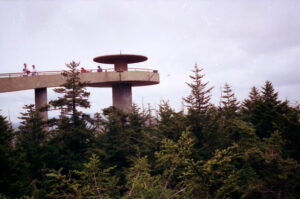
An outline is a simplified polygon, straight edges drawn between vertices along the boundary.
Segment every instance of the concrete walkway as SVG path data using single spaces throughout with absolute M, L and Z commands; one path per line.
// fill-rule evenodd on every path
M 128 71 L 118 72 L 114 71 L 102 72 L 93 72 L 81 73 L 80 77 L 83 82 L 87 82 L 89 87 L 112 87 L 114 84 L 127 83 L 131 84 L 133 86 L 144 86 L 158 84 L 159 82 L 159 72 L 151 70 L 145 71 Z M 35 76 L 22 76 L 22 74 L 18 75 L 11 76 L 7 76 L 0 78 L 0 93 L 6 92 L 10 92 L 24 90 L 41 88 L 58 87 L 62 85 L 65 81 L 65 77 L 62 76 L 59 72 L 55 74 L 43 74 L 43 72 L 39 72 L 39 75 Z

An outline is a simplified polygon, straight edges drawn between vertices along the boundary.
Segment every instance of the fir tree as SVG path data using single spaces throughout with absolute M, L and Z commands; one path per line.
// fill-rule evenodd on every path
M 254 118 L 252 113 L 257 112 L 257 107 L 261 101 L 261 96 L 259 91 L 256 87 L 252 87 L 250 92 L 249 95 L 249 99 L 244 100 L 244 101 L 242 104 L 241 110 L 242 114 L 242 118 L 251 123 L 254 123 L 255 118 Z
M 201 73 L 203 69 L 200 69 L 196 63 L 192 72 L 195 74 L 189 76 L 192 80 L 192 82 L 186 84 L 191 88 L 191 92 L 190 95 L 185 98 L 183 98 L 184 101 L 187 105 L 189 111 L 195 111 L 202 114 L 206 112 L 209 105 L 210 97 L 211 97 L 210 92 L 212 90 L 212 86 L 211 88 L 207 88 L 208 82 L 204 83 L 203 78 L 205 75 Z
M 12 175 L 12 169 L 11 169 L 13 161 L 13 158 L 11 158 L 12 154 L 13 147 L 12 146 L 13 131 L 5 117 L 4 118 L 1 114 L 0 117 L 0 169 L 1 173 L 0 180 L 0 193 L 6 194 L 10 195 L 11 189 L 12 187 L 9 185 L 13 182 Z
M 172 109 L 168 103 L 168 102 L 163 101 L 159 106 L 158 111 L 157 126 L 158 136 L 161 138 L 166 138 L 174 140 L 178 140 L 181 134 L 185 129 L 186 128 L 186 124 L 185 117 L 182 111 L 180 112 L 176 112 Z
M 223 149 L 228 147 L 235 141 L 239 139 L 236 134 L 238 124 L 240 124 L 239 117 L 239 103 L 236 98 L 230 86 L 226 82 L 225 84 L 222 93 L 221 101 L 220 106 L 217 111 L 216 110 L 214 116 L 209 121 L 210 125 L 207 130 L 208 134 L 214 135 L 212 138 L 208 139 L 210 142 L 209 148 L 214 149 L 212 152 L 216 149 Z
M 192 164 L 193 160 L 192 161 L 193 145 L 195 144 L 195 140 L 192 135 L 188 132 L 183 132 L 178 141 L 173 141 L 169 139 L 163 139 L 161 149 L 155 153 L 156 159 L 156 166 L 158 170 L 162 170 L 161 178 L 162 182 L 161 183 L 162 189 L 161 198 L 177 197 L 182 198 L 191 198 L 190 196 L 186 197 L 179 197 L 185 195 L 185 192 L 190 184 L 185 182 L 186 170 Z
M 36 198 L 41 198 L 43 194 L 41 190 L 43 185 L 42 180 L 43 182 L 44 171 L 47 167 L 47 161 L 46 157 L 48 140 L 48 133 L 46 130 L 46 124 L 39 115 L 39 111 L 34 108 L 34 105 L 27 105 L 24 107 L 26 110 L 26 112 L 22 113 L 20 119 L 22 120 L 17 133 L 16 140 L 16 147 L 15 152 L 17 155 L 16 157 L 15 168 L 19 169 L 16 172 L 18 173 L 19 183 L 14 184 L 19 191 L 19 194 L 28 194 L 32 195 Z
M 101 162 L 97 156 L 93 154 L 90 158 L 88 162 L 84 163 L 82 170 L 74 170 L 70 171 L 68 175 L 62 173 L 62 169 L 57 170 L 53 170 L 47 174 L 48 180 L 49 185 L 50 183 L 50 189 L 47 195 L 50 198 L 113 198 L 118 198 L 119 196 L 117 185 L 117 180 L 113 175 L 112 177 L 110 173 L 115 167 L 104 168 Z
M 148 162 L 147 157 L 141 157 L 143 158 L 138 158 L 133 165 L 133 166 L 128 169 L 128 172 L 126 176 L 127 180 L 127 185 L 128 189 L 127 193 L 123 197 L 124 199 L 129 198 L 159 198 L 161 194 L 162 191 L 160 177 L 159 175 L 153 176 L 151 174 L 151 166 Z
M 300 160 L 299 156 L 300 152 L 299 145 L 299 135 L 300 129 L 299 112 L 299 108 L 290 106 L 288 101 L 281 102 L 278 98 L 278 93 L 275 91 L 271 82 L 267 81 L 262 89 L 261 93 L 254 87 L 251 91 L 248 99 L 244 101 L 242 109 L 242 118 L 251 125 L 255 128 L 257 135 L 261 138 L 268 138 L 273 132 L 277 131 L 281 132 L 282 136 L 285 141 L 284 150 L 286 156 L 290 156 L 297 160 Z
M 66 65 L 69 70 L 63 72 L 62 75 L 66 78 L 66 82 L 62 86 L 62 88 L 57 88 L 53 90 L 62 95 L 57 100 L 53 100 L 49 102 L 54 108 L 58 108 L 61 110 L 61 114 L 58 119 L 54 119 L 55 126 L 53 127 L 51 132 L 53 136 L 50 142 L 50 152 L 48 158 L 50 161 L 50 168 L 57 169 L 63 167 L 67 173 L 70 170 L 80 168 L 86 156 L 94 141 L 94 134 L 95 128 L 90 127 L 90 117 L 78 110 L 80 108 L 90 108 L 90 102 L 88 101 L 89 93 L 85 90 L 86 83 L 80 81 L 80 73 L 77 68 L 80 64 L 73 61 L 71 63 Z
M 62 88 L 55 88 L 54 90 L 55 92 L 64 95 L 55 100 L 50 101 L 51 105 L 56 108 L 60 108 L 62 116 L 69 115 L 70 115 L 72 120 L 73 125 L 78 125 L 80 120 L 79 119 L 83 114 L 77 109 L 80 108 L 89 108 L 90 104 L 88 100 L 90 93 L 85 90 L 86 83 L 80 81 L 80 77 L 79 76 L 80 72 L 77 68 L 80 64 L 73 61 L 68 64 L 66 64 L 66 65 L 69 70 L 63 72 L 62 75 L 66 78 L 66 82 L 62 85 Z
M 250 99 L 245 101 L 243 111 L 247 122 L 248 120 L 255 127 L 257 135 L 261 138 L 269 137 L 276 129 L 275 125 L 278 121 L 280 114 L 278 111 L 279 106 L 281 102 L 278 98 L 278 93 L 274 91 L 274 89 L 271 82 L 267 81 L 262 89 L 261 95 L 258 95 L 257 89 L 253 88 L 250 94 Z
M 227 119 L 233 118 L 237 116 L 237 112 L 239 108 L 239 103 L 235 97 L 235 96 L 230 86 L 226 83 L 225 83 L 223 91 L 221 103 L 221 107 L 222 115 Z
M 197 144 L 194 146 L 200 150 L 197 154 L 199 159 L 201 156 L 207 156 L 210 154 L 202 149 L 206 145 L 204 137 L 205 137 L 207 133 L 205 129 L 207 124 L 210 119 L 210 111 L 211 106 L 209 102 L 210 100 L 210 92 L 213 88 L 207 88 L 208 82 L 204 83 L 203 80 L 204 74 L 201 73 L 203 69 L 198 68 L 197 64 L 196 64 L 193 71 L 194 75 L 190 75 L 191 80 L 192 78 L 192 83 L 187 83 L 190 88 L 191 88 L 191 92 L 189 96 L 183 99 L 187 105 L 188 110 L 187 121 L 187 125 L 189 129 L 197 138 Z

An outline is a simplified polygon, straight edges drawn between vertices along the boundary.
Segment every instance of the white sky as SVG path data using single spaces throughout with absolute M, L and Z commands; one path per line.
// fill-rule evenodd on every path
M 140 105 L 150 103 L 154 106 L 159 104 L 161 100 L 168 100 L 173 108 L 181 109 L 182 97 L 188 96 L 190 90 L 185 82 L 190 81 L 188 77 L 196 62 L 203 68 L 206 75 L 205 80 L 210 82 L 209 86 L 214 86 L 212 102 L 218 103 L 220 95 L 220 88 L 227 81 L 240 101 L 246 98 L 252 86 L 262 87 L 267 79 L 272 81 L 275 88 L 279 93 L 281 99 L 288 99 L 293 102 L 300 99 L 300 66 L 300 0 L 285 0 L 281 1 L 271 0 L 226 1 L 202 0 L 124 0 L 105 1 L 101 0 L 0 0 L 0 73 L 15 72 L 21 72 L 24 61 L 30 66 L 35 63 L 38 70 L 65 70 L 64 64 L 73 60 L 79 62 L 88 69 L 95 69 L 97 65 L 91 60 L 97 56 L 109 54 L 118 54 L 121 49 L 123 54 L 140 54 L 148 57 L 148 61 L 128 66 L 131 67 L 152 68 L 160 71 L 161 83 L 154 86 L 133 88 L 133 101 Z M 2 114 L 6 116 L 10 113 L 11 120 L 15 122 L 24 105 L 34 103 L 34 90 L 6 93 L 0 93 L 0 107 Z M 112 102 L 111 89 L 96 88 L 90 89 L 92 108 L 89 112 L 99 112 L 102 108 L 110 106 Z M 48 91 L 48 100 L 56 99 L 51 87 Z M 105 68 L 110 68 L 110 65 L 101 65 Z

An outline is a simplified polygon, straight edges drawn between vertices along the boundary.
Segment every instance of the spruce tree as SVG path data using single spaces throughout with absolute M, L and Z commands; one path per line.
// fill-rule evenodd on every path
M 235 96 L 230 86 L 226 83 L 225 84 L 222 93 L 221 101 L 220 106 L 219 106 L 217 115 L 218 115 L 211 126 L 215 128 L 210 128 L 209 132 L 211 132 L 211 134 L 215 134 L 215 136 L 213 140 L 212 138 L 213 143 L 210 147 L 210 148 L 215 149 L 222 149 L 230 146 L 234 141 L 238 139 L 236 135 L 237 124 L 240 123 L 239 112 L 239 103 L 235 97 Z
M 88 162 L 84 163 L 81 170 L 72 170 L 67 174 L 63 174 L 62 169 L 50 171 L 47 175 L 47 182 L 51 185 L 47 194 L 47 198 L 119 198 L 119 194 L 117 184 L 117 179 L 109 173 L 115 168 L 113 167 L 105 168 L 100 160 L 96 155 L 92 154 Z
M 245 120 L 249 122 L 255 127 L 257 135 L 261 138 L 269 137 L 276 129 L 276 123 L 280 120 L 280 116 L 279 107 L 282 102 L 278 98 L 278 93 L 274 91 L 273 85 L 270 81 L 266 81 L 266 82 L 262 90 L 260 95 L 258 94 L 257 89 L 253 88 L 249 96 L 250 99 L 244 101 L 243 113 Z
M 299 145 L 300 119 L 299 108 L 296 106 L 290 106 L 288 101 L 283 101 L 283 102 L 278 99 L 278 92 L 275 91 L 271 82 L 267 81 L 263 87 L 261 92 L 257 90 L 254 86 L 250 93 L 249 98 L 244 101 L 242 108 L 242 119 L 247 122 L 255 128 L 257 135 L 261 138 L 268 138 L 273 132 L 277 131 L 281 132 L 282 136 L 285 141 L 284 150 L 286 156 L 290 156 L 299 161 L 300 160 L 299 156 L 300 152 Z
M 212 88 L 213 87 L 207 88 L 208 82 L 203 82 L 203 78 L 206 74 L 201 74 L 203 70 L 204 69 L 199 68 L 197 64 L 196 63 L 192 72 L 195 74 L 189 76 L 192 80 L 192 82 L 187 84 L 191 89 L 191 93 L 185 98 L 183 98 L 184 102 L 188 105 L 186 105 L 189 111 L 194 111 L 198 113 L 203 114 L 206 112 L 209 105 L 210 97 L 211 97 L 210 92 Z
M 102 158 L 104 162 L 111 166 L 115 164 L 118 168 L 119 175 L 121 175 L 121 171 L 129 167 L 132 162 L 132 159 L 138 155 L 142 155 L 143 156 L 148 154 L 154 146 L 151 135 L 149 133 L 148 128 L 145 123 L 146 120 L 136 105 L 134 105 L 132 111 L 128 113 L 123 112 L 123 111 L 114 107 L 110 107 L 103 110 L 103 120 L 102 124 L 104 130 L 102 135 L 97 138 L 97 144 L 99 148 L 98 153 Z
M 14 166 L 16 174 L 18 174 L 18 179 L 14 185 L 17 190 L 21 191 L 17 194 L 28 194 L 32 195 L 36 198 L 41 198 L 43 194 L 41 190 L 43 186 L 44 171 L 47 167 L 47 160 L 46 156 L 47 152 L 48 138 L 49 138 L 48 133 L 45 128 L 47 124 L 42 119 L 39 114 L 39 111 L 35 109 L 34 105 L 25 105 L 24 109 L 27 110 L 23 113 L 21 113 L 21 124 L 17 133 L 15 150 L 16 158 L 15 166 Z
M 122 198 L 124 199 L 143 198 L 159 198 L 161 194 L 162 188 L 161 184 L 160 183 L 160 177 L 159 175 L 153 176 L 151 176 L 151 166 L 148 162 L 148 161 L 147 157 L 141 157 L 143 158 L 138 158 L 134 163 L 128 170 L 128 172 L 126 176 L 127 181 L 126 185 L 128 190 Z
M 193 181 L 189 179 L 193 177 L 190 175 L 191 171 L 187 168 L 191 168 L 195 163 L 192 157 L 194 151 L 193 146 L 195 144 L 195 140 L 190 132 L 183 132 L 178 140 L 174 141 L 169 139 L 162 139 L 161 146 L 159 151 L 155 152 L 156 160 L 156 168 L 158 171 L 161 170 L 161 194 L 160 198 L 171 198 L 176 196 L 178 198 L 192 198 L 190 194 L 191 190 L 189 189 L 193 189 L 195 185 Z
M 276 130 L 276 126 L 273 124 L 277 123 L 280 116 L 278 110 L 279 106 L 281 102 L 278 98 L 278 92 L 275 92 L 275 91 L 271 82 L 270 81 L 266 81 L 264 86 L 262 89 L 262 93 L 261 98 L 262 102 L 259 107 L 259 120 L 256 124 L 256 131 L 259 137 L 268 137 Z
M 13 196 L 9 194 L 12 190 L 13 191 L 11 186 L 9 185 L 11 184 L 13 180 L 12 175 L 12 169 L 11 169 L 13 161 L 12 154 L 13 147 L 12 146 L 13 131 L 9 123 L 6 119 L 6 118 L 1 115 L 0 116 L 0 169 L 1 173 L 0 178 L 0 193 L 7 194 L 9 195 L 6 196 Z
M 186 124 L 186 119 L 182 111 L 178 112 L 172 109 L 168 103 L 169 102 L 162 101 L 162 102 L 159 106 L 158 110 L 157 127 L 158 136 L 160 139 L 165 138 L 171 139 L 174 140 L 178 140 L 181 135 L 181 134 L 185 129 L 186 127 L 185 122 Z
M 197 138 L 197 144 L 195 145 L 200 151 L 196 154 L 199 156 L 207 156 L 208 154 L 202 147 L 206 145 L 204 138 L 208 132 L 205 132 L 206 126 L 210 119 L 210 115 L 211 111 L 208 111 L 212 108 L 209 102 L 211 97 L 210 92 L 213 87 L 207 88 L 208 82 L 204 83 L 203 78 L 205 75 L 201 73 L 203 69 L 200 69 L 196 64 L 193 71 L 194 75 L 189 75 L 193 82 L 187 84 L 191 89 L 190 95 L 183 99 L 188 109 L 187 121 L 187 125 L 189 129 Z
M 62 86 L 61 88 L 55 88 L 54 91 L 62 95 L 56 100 L 54 100 L 50 101 L 50 106 L 51 104 L 54 108 L 58 108 L 61 110 L 61 114 L 64 116 L 71 116 L 72 122 L 74 126 L 78 125 L 80 120 L 79 118 L 83 116 L 83 113 L 78 110 L 78 108 L 88 108 L 90 107 L 90 103 L 88 100 L 90 93 L 86 91 L 86 82 L 82 82 L 80 79 L 80 72 L 78 69 L 79 64 L 73 61 L 68 64 L 66 64 L 66 65 L 69 70 L 64 71 L 62 74 L 66 79 L 66 81 Z
M 261 101 L 261 96 L 260 92 L 256 87 L 252 87 L 250 92 L 249 95 L 249 99 L 245 99 L 243 103 L 242 104 L 241 110 L 242 114 L 242 118 L 247 121 L 251 123 L 253 123 L 255 119 L 252 113 L 257 112 L 257 107 Z
M 54 119 L 55 126 L 52 129 L 53 138 L 50 142 L 50 147 L 51 153 L 48 153 L 51 164 L 51 168 L 58 169 L 62 167 L 67 171 L 80 168 L 89 150 L 93 144 L 94 138 L 94 128 L 89 127 L 90 120 L 88 116 L 81 112 L 78 108 L 90 108 L 90 103 L 88 100 L 90 93 L 85 90 L 86 83 L 81 81 L 80 77 L 80 73 L 78 69 L 79 64 L 73 61 L 66 65 L 69 70 L 64 71 L 62 74 L 66 79 L 66 81 L 61 88 L 55 88 L 54 91 L 62 95 L 57 100 L 53 100 L 48 103 L 53 107 L 61 109 L 61 113 L 58 119 Z
M 227 119 L 233 118 L 237 116 L 237 112 L 239 108 L 239 103 L 236 98 L 230 86 L 226 83 L 225 84 L 223 90 L 221 103 L 221 107 L 222 115 Z

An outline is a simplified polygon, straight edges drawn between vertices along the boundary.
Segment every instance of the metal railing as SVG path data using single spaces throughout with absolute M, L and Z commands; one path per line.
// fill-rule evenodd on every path
M 31 76 L 50 75 L 61 74 L 61 73 L 66 70 L 61 70 L 63 71 L 39 71 L 35 74 L 37 75 L 32 75 L 32 73 L 26 74 L 22 73 L 24 72 L 10 73 L 0 73 L 0 78 L 20 77 Z M 128 68 L 128 71 L 145 71 L 157 73 L 158 72 L 157 70 L 142 68 Z M 105 69 L 102 69 L 102 72 L 124 72 L 122 71 L 115 71 L 115 69 L 113 68 L 109 68 Z M 86 69 L 87 71 L 86 73 L 92 72 L 95 73 L 97 72 L 97 69 Z

